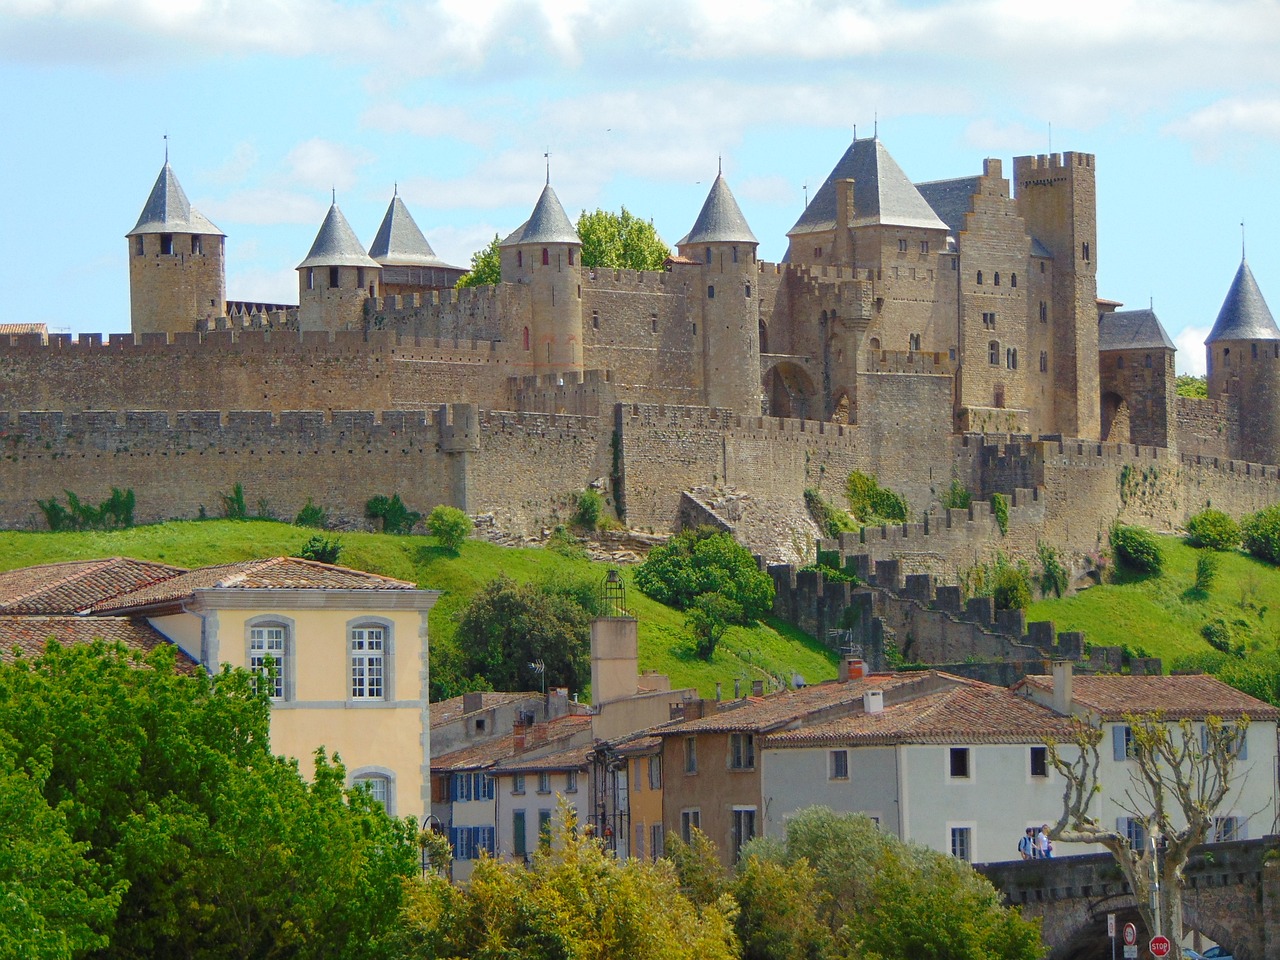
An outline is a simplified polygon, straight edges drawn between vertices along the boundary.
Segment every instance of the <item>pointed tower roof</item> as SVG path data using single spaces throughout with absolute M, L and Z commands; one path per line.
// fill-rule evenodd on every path
M 1233 340 L 1280 340 L 1280 331 L 1249 267 L 1243 257 L 1241 263 L 1211 331 L 1205 343 Z
M 380 268 L 380 264 L 369 257 L 337 205 L 333 202 L 306 258 L 299 264 L 298 268 L 321 266 L 350 266 Z
M 547 184 L 544 188 L 529 219 L 504 239 L 499 246 L 536 243 L 561 243 L 580 244 L 581 240 L 552 188 Z
M 451 266 L 438 258 L 401 199 L 396 194 L 389 205 L 381 225 L 369 250 L 369 256 L 384 266 L 428 266 L 447 267 Z
M 1101 314 L 1099 321 L 1099 351 L 1133 349 L 1164 349 L 1176 351 L 1176 347 L 1167 334 L 1155 313 L 1150 309 L 1137 309 L 1125 311 L 1112 311 Z
M 714 182 L 695 222 L 688 234 L 677 243 L 677 247 L 689 244 L 714 243 L 719 242 L 758 243 L 725 179 L 720 173 Z
M 170 165 L 166 160 L 135 226 L 127 235 L 131 237 L 142 234 L 177 233 L 226 236 L 216 226 L 191 206 Z
M 878 137 L 853 141 L 787 235 L 835 229 L 836 222 L 836 180 L 854 179 L 853 193 L 854 215 L 852 226 L 885 225 L 946 230 L 946 225 L 898 165 Z

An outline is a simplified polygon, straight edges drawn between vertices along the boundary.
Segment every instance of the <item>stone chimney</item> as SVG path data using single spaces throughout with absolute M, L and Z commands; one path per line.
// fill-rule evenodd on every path
M 865 663 L 861 658 L 850 656 L 842 658 L 840 663 L 838 677 L 840 682 L 845 682 L 862 678 L 865 674 Z
M 478 691 L 473 692 L 467 692 L 463 694 L 463 713 L 471 713 L 477 711 L 483 708 L 483 693 Z
M 863 706 L 865 714 L 879 714 L 883 712 L 884 708 L 884 694 L 882 690 L 867 690 L 863 695 Z
M 1063 715 L 1070 715 L 1072 711 L 1073 697 L 1073 664 L 1069 661 L 1055 661 L 1052 666 L 1052 697 L 1051 706 L 1054 711 Z
M 764 694 L 764 681 L 758 679 L 752 681 L 752 697 L 762 697 Z

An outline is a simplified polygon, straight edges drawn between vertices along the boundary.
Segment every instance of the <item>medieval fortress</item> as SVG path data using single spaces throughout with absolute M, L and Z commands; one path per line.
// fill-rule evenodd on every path
M 1031 556 L 1044 540 L 1083 564 L 1116 518 L 1171 530 L 1208 503 L 1239 516 L 1280 497 L 1280 329 L 1243 261 L 1208 340 L 1209 400 L 1176 397 L 1173 345 L 1153 313 L 1098 298 L 1095 157 L 1073 152 L 985 161 L 980 175 L 913 184 L 878 138 L 854 140 L 791 230 L 785 263 L 759 262 L 756 238 L 722 175 L 661 272 L 584 268 L 580 240 L 549 183 L 524 222 L 501 243 L 501 284 L 457 290 L 460 269 L 437 258 L 400 197 L 394 197 L 371 248 L 364 248 L 335 203 L 300 266 L 297 306 L 227 301 L 224 234 L 190 205 L 167 161 L 128 240 L 132 333 L 70 336 L 0 332 L 0 473 L 0 524 L 42 528 L 36 501 L 71 490 L 84 499 L 105 498 L 112 486 L 134 488 L 138 522 L 216 514 L 221 494 L 242 483 L 249 504 L 288 519 L 310 498 L 337 517 L 359 521 L 370 496 L 397 493 L 415 510 L 449 503 L 515 532 L 538 532 L 565 515 L 579 491 L 594 484 L 629 527 L 663 532 L 689 520 L 722 524 L 771 559 L 795 559 L 813 547 L 802 491 L 813 486 L 838 501 L 850 470 L 863 470 L 910 500 L 913 523 L 862 534 L 857 552 L 949 579 L 1000 550 Z M 944 510 L 939 502 L 957 478 L 981 501 L 1001 492 L 1013 503 L 1004 532 L 980 501 L 966 511 Z

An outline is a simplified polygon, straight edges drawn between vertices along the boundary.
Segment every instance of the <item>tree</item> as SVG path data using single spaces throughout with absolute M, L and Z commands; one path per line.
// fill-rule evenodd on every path
M 686 617 L 686 625 L 692 633 L 696 652 L 704 660 L 710 660 L 720 640 L 732 624 L 742 621 L 742 607 L 737 602 L 718 593 L 706 593 L 695 598 L 688 610 Z
M 816 872 L 803 857 L 788 865 L 781 849 L 771 856 L 762 847 L 743 851 L 731 889 L 739 905 L 736 929 L 742 948 L 743 960 L 821 960 L 831 955 L 832 937 L 819 915 L 825 900 Z
M 1168 721 L 1159 713 L 1125 716 L 1131 735 L 1128 749 L 1134 764 L 1124 798 L 1111 798 L 1140 825 L 1143 841 L 1135 846 L 1125 834 L 1102 825 L 1095 800 L 1101 790 L 1099 782 L 1101 726 L 1076 719 L 1074 743 L 1064 751 L 1061 745 L 1050 744 L 1050 760 L 1065 780 L 1062 815 L 1049 834 L 1053 840 L 1099 844 L 1111 853 L 1131 887 L 1147 929 L 1181 942 L 1183 870 L 1191 851 L 1209 836 L 1216 814 L 1233 786 L 1237 753 L 1248 724 L 1247 717 L 1229 724 L 1216 717 L 1207 717 L 1202 729 L 1188 720 Z M 1153 908 L 1153 876 L 1159 880 L 1159 923 Z
M 456 554 L 473 529 L 473 523 L 470 517 L 460 509 L 444 505 L 437 505 L 428 516 L 426 523 L 431 533 L 444 548 Z
M 409 510 L 397 493 L 390 496 L 378 495 L 368 500 L 365 507 L 366 517 L 372 520 L 380 520 L 383 533 L 408 535 L 422 518 L 421 513 Z
M 268 726 L 270 706 L 247 672 L 227 670 L 217 676 L 178 673 L 172 648 L 160 648 L 146 658 L 102 643 L 62 647 L 53 642 L 41 657 L 0 666 L 0 788 L 6 813 L 0 830 L 25 842 L 0 844 L 0 886 L 18 895 L 0 903 L 0 931 L 18 902 L 65 936 L 61 950 L 34 955 L 81 957 L 90 946 L 95 957 L 179 956 L 205 960 L 229 956 L 296 958 L 387 956 L 384 937 L 401 901 L 401 880 L 419 869 L 413 822 L 392 820 L 363 790 L 346 791 L 343 766 L 318 750 L 312 782 L 301 778 L 296 762 L 271 755 Z M 34 876 L 29 868 L 37 840 L 48 867 Z
M 472 255 L 470 271 L 462 275 L 456 282 L 458 288 L 488 285 L 496 285 L 501 283 L 501 257 L 498 236 L 496 232 L 491 242 L 483 248 Z
M 582 242 L 581 258 L 583 266 L 652 271 L 661 269 L 666 258 L 670 256 L 670 249 L 659 237 L 651 221 L 646 221 L 634 216 L 624 205 L 618 214 L 598 209 L 591 214 L 583 210 L 577 223 L 577 231 Z
M 772 579 L 760 569 L 750 551 L 736 542 L 730 534 L 706 528 L 681 532 L 665 544 L 655 547 L 636 571 L 635 582 L 645 594 L 662 603 L 684 610 L 688 609 L 698 597 L 710 593 L 717 593 L 737 604 L 742 611 L 736 623 L 749 623 L 763 617 L 772 607 L 774 592 Z
M 734 904 L 728 896 L 706 905 L 697 905 L 681 892 L 673 866 L 666 860 L 618 859 L 605 852 L 600 843 L 579 833 L 573 810 L 562 804 L 555 821 L 550 849 L 535 852 L 531 867 L 482 857 L 465 888 L 455 887 L 436 875 L 408 885 L 401 921 L 402 954 L 408 958 L 444 958 L 556 960 L 573 957 L 624 957 L 628 960 L 729 960 L 737 956 L 733 925 Z
M 463 675 L 482 675 L 497 690 L 535 690 L 544 682 L 550 686 L 563 685 L 575 690 L 583 689 L 590 677 L 589 649 L 591 609 L 586 607 L 572 585 L 555 588 L 528 583 L 520 584 L 502 575 L 486 584 L 460 613 L 454 641 L 461 653 Z M 541 660 L 546 674 L 538 675 L 532 663 Z
M 1036 924 L 1024 920 L 1016 910 L 1002 906 L 998 892 L 965 862 L 919 845 L 905 843 L 864 815 L 840 814 L 816 806 L 799 812 L 786 822 L 785 862 L 793 867 L 803 861 L 815 871 L 819 916 L 824 919 L 834 940 L 834 956 L 902 960 L 931 957 L 971 960 L 999 957 L 1003 960 L 1037 960 L 1044 952 Z M 751 857 L 758 850 L 755 841 L 743 848 L 743 857 Z

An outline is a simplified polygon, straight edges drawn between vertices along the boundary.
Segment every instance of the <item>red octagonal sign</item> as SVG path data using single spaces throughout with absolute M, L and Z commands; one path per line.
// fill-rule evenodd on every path
M 1149 946 L 1152 955 L 1157 958 L 1162 958 L 1168 956 L 1171 950 L 1171 944 L 1169 939 L 1162 935 L 1157 935 L 1151 939 Z

